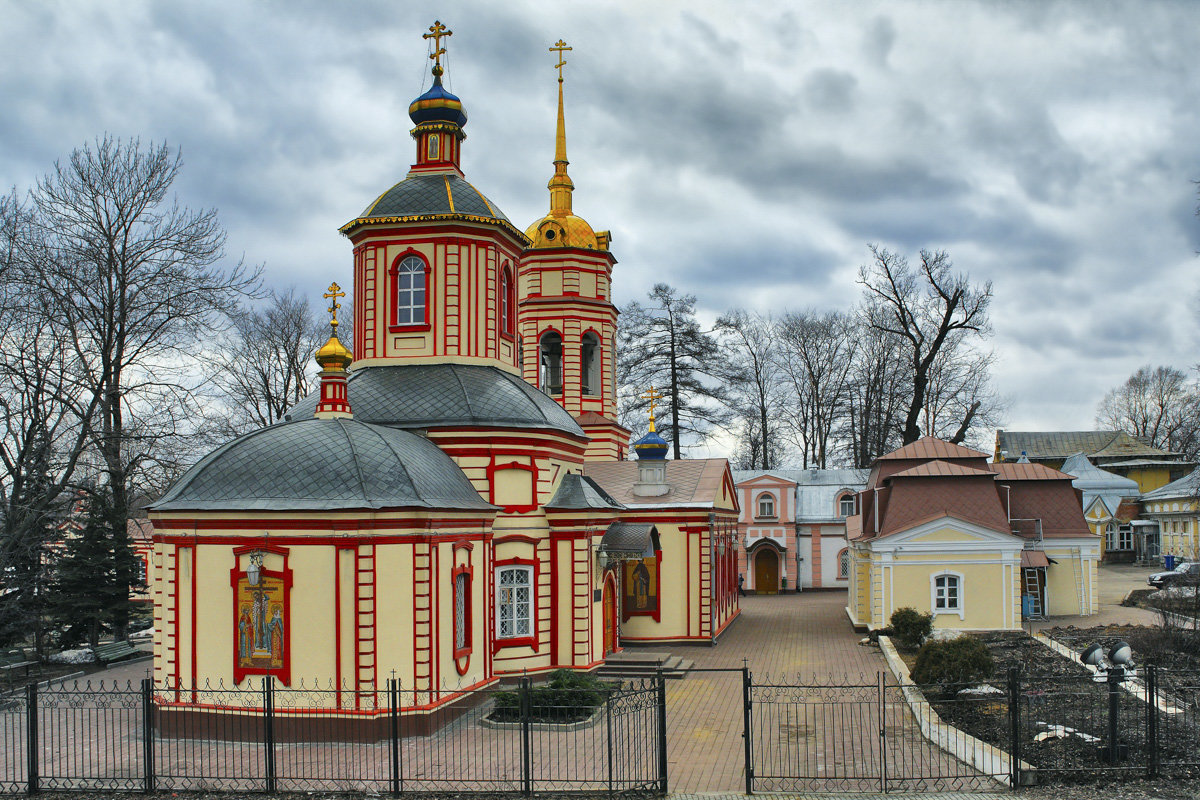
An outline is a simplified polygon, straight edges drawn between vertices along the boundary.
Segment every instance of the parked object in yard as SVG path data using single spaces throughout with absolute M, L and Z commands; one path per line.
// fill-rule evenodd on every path
M 1156 588 L 1162 588 L 1173 585 L 1195 583 L 1200 576 L 1200 562 L 1185 562 L 1178 565 L 1172 570 L 1155 573 L 1150 575 L 1147 580 L 1148 584 Z

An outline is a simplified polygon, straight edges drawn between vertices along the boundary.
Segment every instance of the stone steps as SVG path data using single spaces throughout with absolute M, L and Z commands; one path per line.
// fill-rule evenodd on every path
M 606 678 L 640 678 L 653 677 L 660 668 L 667 679 L 682 679 L 695 665 L 693 661 L 670 653 L 642 651 L 635 649 L 627 649 L 607 656 L 605 664 L 597 670 L 597 675 Z

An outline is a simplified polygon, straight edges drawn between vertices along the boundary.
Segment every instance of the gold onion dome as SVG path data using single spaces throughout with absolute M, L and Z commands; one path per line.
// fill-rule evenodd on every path
M 352 353 L 338 339 L 335 332 L 330 338 L 316 353 L 315 360 L 323 369 L 335 369 L 344 370 L 349 366 L 353 359 Z

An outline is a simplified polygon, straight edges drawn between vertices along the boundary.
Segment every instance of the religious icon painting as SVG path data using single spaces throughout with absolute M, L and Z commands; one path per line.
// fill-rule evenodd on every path
M 637 615 L 646 615 L 659 619 L 659 583 L 660 553 L 653 556 L 623 562 L 622 601 L 625 618 Z
M 233 576 L 234 592 L 234 681 L 239 682 L 247 674 L 272 674 L 280 678 L 285 685 L 289 682 L 289 613 L 288 593 L 290 586 L 290 569 L 280 572 L 263 570 L 253 585 L 247 572 L 236 571 Z

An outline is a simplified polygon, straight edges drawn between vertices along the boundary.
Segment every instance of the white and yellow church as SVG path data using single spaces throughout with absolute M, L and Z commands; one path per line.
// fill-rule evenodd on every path
M 562 79 L 564 43 L 558 42 L 558 121 L 549 213 L 522 231 L 465 178 L 461 167 L 467 117 L 462 102 L 442 85 L 443 26 L 431 27 L 433 86 L 409 105 L 417 156 L 408 174 L 340 229 L 353 245 L 353 353 L 337 338 L 338 287 L 330 287 L 333 335 L 319 353 L 321 390 L 294 408 L 288 421 L 233 440 L 202 459 L 153 506 L 154 673 L 160 702 L 188 707 L 196 685 L 245 686 L 271 675 L 279 685 L 334 685 L 344 691 L 321 696 L 322 710 L 369 715 L 386 705 L 385 681 L 394 675 L 427 710 L 455 700 L 457 692 L 511 675 L 565 668 L 590 671 L 626 642 L 713 642 L 737 615 L 735 543 L 738 507 L 728 464 L 722 459 L 667 462 L 666 443 L 653 432 L 634 446 L 640 460 L 626 461 L 630 434 L 616 422 L 615 329 L 610 236 L 574 214 L 566 149 Z

